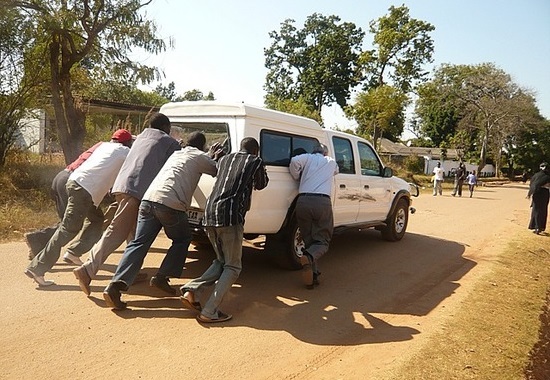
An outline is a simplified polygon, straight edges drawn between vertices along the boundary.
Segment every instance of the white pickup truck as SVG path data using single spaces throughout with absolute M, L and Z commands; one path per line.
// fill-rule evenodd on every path
M 260 155 L 266 165 L 270 183 L 265 189 L 253 192 L 251 206 L 247 214 L 244 227 L 245 237 L 250 238 L 261 235 L 266 236 L 266 249 L 276 255 L 283 266 L 296 269 L 300 267 L 299 260 L 303 243 L 294 216 L 294 207 L 298 193 L 298 184 L 290 175 L 288 167 L 291 157 L 301 151 L 310 152 L 317 141 L 329 147 L 329 153 L 336 161 L 339 167 L 339 174 L 335 175 L 332 196 L 335 233 L 352 228 L 377 228 L 385 239 L 395 241 L 402 239 L 406 230 L 411 206 L 411 195 L 418 196 L 418 188 L 393 175 L 391 168 L 385 167 L 371 144 L 360 137 L 323 128 L 314 120 L 263 108 L 238 103 L 232 104 L 209 101 L 167 103 L 159 111 L 168 116 L 172 124 L 172 134 L 177 138 L 184 138 L 188 133 L 199 130 L 206 134 L 208 143 L 221 142 L 226 152 L 233 152 L 239 149 L 241 140 L 245 137 L 253 137 L 260 142 Z M 200 224 L 206 200 L 211 191 L 214 180 L 211 176 L 202 176 L 195 193 L 189 216 L 196 242 L 204 242 L 205 237 Z

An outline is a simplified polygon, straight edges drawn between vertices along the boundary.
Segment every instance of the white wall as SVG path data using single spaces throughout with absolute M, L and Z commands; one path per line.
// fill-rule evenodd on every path
M 44 110 L 28 110 L 28 116 L 20 121 L 20 125 L 19 132 L 16 136 L 16 140 L 15 145 L 22 149 L 27 149 L 35 153 L 45 153 L 45 138 L 46 114 Z
M 459 161 L 449 160 L 436 160 L 425 157 L 425 165 L 424 174 L 432 174 L 434 169 L 437 165 L 438 162 L 441 162 L 441 166 L 445 171 L 445 176 L 449 177 L 450 170 L 458 168 L 459 164 Z M 486 177 L 495 176 L 495 169 L 494 165 L 490 164 L 485 165 L 481 172 L 476 175 L 479 177 Z M 477 172 L 477 165 L 465 163 L 466 171 L 470 172 L 474 170 Z

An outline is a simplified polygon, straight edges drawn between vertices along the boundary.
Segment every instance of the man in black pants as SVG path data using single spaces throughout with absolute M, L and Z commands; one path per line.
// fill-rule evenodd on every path
M 333 230 L 333 218 L 331 197 L 333 178 L 338 172 L 338 167 L 336 161 L 327 155 L 328 151 L 327 147 L 321 143 L 313 148 L 312 153 L 299 155 L 292 158 L 289 169 L 293 178 L 300 181 L 299 190 L 299 196 L 296 206 L 296 217 L 305 245 L 305 249 L 301 258 L 303 282 L 309 290 L 320 283 L 318 279 L 319 274 L 317 262 L 328 250 Z

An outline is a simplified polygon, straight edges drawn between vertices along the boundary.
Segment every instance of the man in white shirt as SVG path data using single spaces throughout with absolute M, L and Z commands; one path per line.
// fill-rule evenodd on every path
M 292 158 L 289 168 L 290 173 L 293 178 L 300 181 L 299 190 L 299 196 L 295 211 L 298 225 L 305 244 L 305 249 L 301 258 L 303 283 L 310 289 L 319 284 L 318 278 L 319 274 L 317 262 L 328 250 L 333 231 L 333 218 L 331 197 L 333 178 L 338 172 L 338 166 L 335 160 L 328 156 L 328 149 L 324 144 L 319 144 L 313 148 L 312 154 L 302 154 Z
M 41 287 L 53 285 L 53 281 L 44 280 L 44 274 L 54 266 L 60 256 L 61 248 L 71 241 L 82 231 L 79 239 L 84 240 L 94 238 L 96 242 L 101 234 L 104 216 L 99 206 L 102 200 L 112 186 L 119 171 L 130 149 L 132 142 L 132 136 L 130 132 L 124 129 L 119 129 L 113 134 L 111 142 L 105 142 L 96 148 L 90 157 L 74 171 L 70 175 L 66 185 L 68 196 L 68 204 L 62 220 L 46 246 L 33 259 L 24 273 L 36 282 Z
M 437 194 L 442 195 L 442 184 L 444 180 L 444 171 L 441 167 L 441 163 L 439 161 L 436 166 L 433 170 L 434 175 L 433 180 L 434 184 L 433 185 L 433 196 L 437 196 Z

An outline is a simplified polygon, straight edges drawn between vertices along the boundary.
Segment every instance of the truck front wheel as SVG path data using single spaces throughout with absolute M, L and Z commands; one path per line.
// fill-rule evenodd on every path
M 392 214 L 388 218 L 386 222 L 386 226 L 381 229 L 382 236 L 385 240 L 392 241 L 398 241 L 402 239 L 406 231 L 408 220 L 409 215 L 408 208 L 408 202 L 404 199 L 400 199 L 397 204 Z

